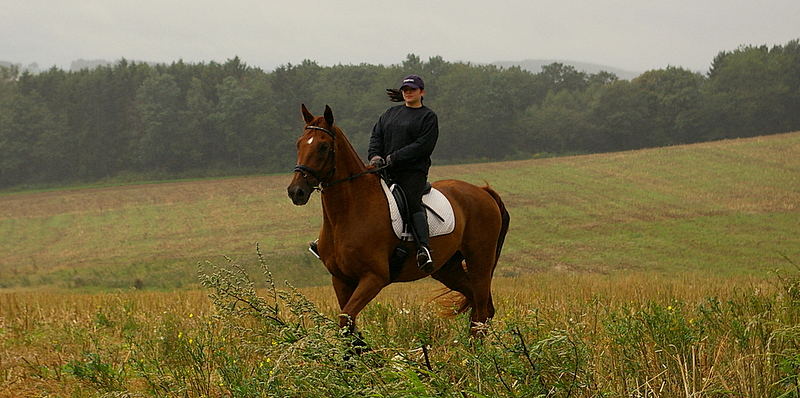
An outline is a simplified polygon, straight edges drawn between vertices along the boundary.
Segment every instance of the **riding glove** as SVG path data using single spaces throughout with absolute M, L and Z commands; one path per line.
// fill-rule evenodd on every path
M 379 156 L 374 156 L 370 161 L 370 166 L 378 168 L 386 166 L 387 163 L 385 159 Z

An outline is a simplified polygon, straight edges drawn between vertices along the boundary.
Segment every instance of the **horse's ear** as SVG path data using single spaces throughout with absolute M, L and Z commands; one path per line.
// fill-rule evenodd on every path
M 310 123 L 313 119 L 314 117 L 308 110 L 303 103 L 302 105 L 301 103 L 301 109 L 304 119 L 306 123 Z
M 333 113 L 330 107 L 326 104 L 324 115 L 324 117 L 329 127 L 333 127 L 334 123 L 334 120 Z

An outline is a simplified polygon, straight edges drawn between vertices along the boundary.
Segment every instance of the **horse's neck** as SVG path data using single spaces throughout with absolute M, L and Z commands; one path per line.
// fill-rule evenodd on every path
M 362 207 L 357 204 L 371 199 L 376 194 L 382 194 L 379 179 L 373 175 L 369 174 L 325 188 L 322 197 L 324 218 L 332 224 L 338 224 L 356 222 L 363 222 L 365 215 L 358 214 Z M 343 134 L 339 131 L 341 138 L 336 144 L 336 171 L 331 180 L 340 180 L 367 171 L 366 167 L 352 146 Z
M 367 214 L 370 207 L 363 204 L 375 200 L 376 196 L 383 195 L 379 180 L 375 175 L 365 175 L 349 181 L 344 182 L 324 190 L 322 195 L 323 215 L 325 219 L 333 225 L 342 225 L 354 223 L 359 224 L 375 215 Z

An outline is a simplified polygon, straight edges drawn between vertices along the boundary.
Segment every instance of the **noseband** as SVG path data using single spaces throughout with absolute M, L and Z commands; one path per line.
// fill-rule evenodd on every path
M 308 175 L 310 175 L 316 179 L 317 183 L 316 185 L 310 184 L 314 190 L 318 190 L 322 192 L 324 188 L 332 186 L 342 182 L 349 181 L 364 175 L 379 172 L 387 166 L 385 166 L 369 170 L 359 173 L 331 182 L 327 182 L 335 173 L 335 144 L 336 136 L 334 132 L 324 128 L 316 126 L 306 126 L 304 129 L 319 130 L 324 132 L 334 139 L 334 144 L 331 149 L 325 162 L 326 165 L 333 158 L 334 163 L 327 175 L 321 178 L 319 171 L 305 165 L 301 164 L 296 165 L 293 170 L 295 172 L 299 172 L 308 183 Z

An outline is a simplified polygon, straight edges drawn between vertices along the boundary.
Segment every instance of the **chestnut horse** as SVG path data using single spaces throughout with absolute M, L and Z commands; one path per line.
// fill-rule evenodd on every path
M 332 282 L 341 311 L 340 326 L 354 332 L 356 315 L 389 283 L 418 280 L 429 275 L 417 268 L 413 250 L 398 273 L 390 276 L 389 258 L 395 247 L 401 244 L 392 229 L 387 201 L 375 169 L 366 167 L 341 129 L 335 125 L 333 113 L 327 104 L 323 116 L 315 118 L 303 104 L 301 108 L 306 125 L 297 143 L 297 165 L 287 193 L 295 205 L 305 205 L 314 190 L 320 190 L 323 213 L 323 222 L 318 242 L 318 250 L 322 261 L 332 276 Z M 509 216 L 499 195 L 489 187 L 480 187 L 458 180 L 443 180 L 431 184 L 450 200 L 455 214 L 455 229 L 452 233 L 431 238 L 430 243 L 435 265 L 431 276 L 450 289 L 463 295 L 457 312 L 464 312 L 471 307 L 471 332 L 476 335 L 479 326 L 495 314 L 491 292 L 491 281 L 509 225 Z

